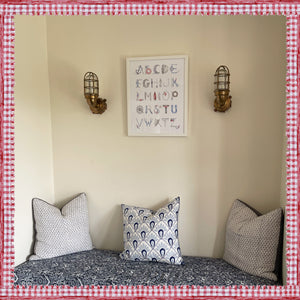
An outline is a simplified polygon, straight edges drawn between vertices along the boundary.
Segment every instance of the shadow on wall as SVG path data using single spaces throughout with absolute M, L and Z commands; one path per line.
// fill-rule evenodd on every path
M 105 220 L 101 220 L 97 222 L 97 226 L 98 230 L 93 230 L 94 234 L 101 230 L 103 233 L 104 228 L 104 232 L 102 240 L 100 244 L 94 244 L 94 247 L 100 249 L 117 250 L 122 250 L 123 244 L 123 230 L 122 214 L 121 205 L 115 205 L 107 214 Z M 120 245 L 116 249 L 116 245 Z M 96 238 L 92 239 L 96 241 Z M 102 224 L 105 223 L 105 226 Z
M 226 223 L 230 208 L 235 199 L 239 199 L 244 201 L 262 213 L 268 212 L 281 206 L 281 180 L 285 180 L 282 176 L 282 163 L 284 147 L 284 101 L 275 103 L 273 101 L 281 98 L 276 95 L 264 95 L 266 88 L 263 89 L 264 82 L 261 82 L 262 88 L 258 87 L 252 94 L 253 101 L 249 101 L 238 89 L 233 86 L 232 90 L 236 92 L 232 94 L 232 108 L 225 113 L 219 113 L 220 123 L 221 140 L 220 147 L 218 182 L 219 191 L 217 209 L 217 220 L 218 224 L 216 238 L 213 253 L 214 257 L 222 257 L 224 249 Z M 282 89 L 284 95 L 284 83 Z M 243 80 L 247 81 L 246 75 Z

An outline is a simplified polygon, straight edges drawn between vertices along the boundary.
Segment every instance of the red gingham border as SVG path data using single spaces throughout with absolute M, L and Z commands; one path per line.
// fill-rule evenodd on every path
M 298 94 L 298 54 L 297 56 L 298 50 L 299 16 L 287 16 L 287 35 L 286 39 L 287 51 L 287 102 L 286 106 L 287 114 L 287 127 L 286 132 L 288 140 L 287 153 L 287 201 L 286 210 L 287 230 L 286 230 L 288 239 L 287 248 L 287 262 L 288 268 L 287 283 L 291 285 L 296 285 L 298 282 L 298 225 L 298 202 L 297 204 L 299 190 L 298 189 L 298 157 L 299 152 L 298 145 L 298 129 L 299 125 L 298 110 L 298 103 L 299 99 Z
M 245 4 L 232 0 L 225 4 L 197 2 L 181 3 L 175 1 L 166 3 L 158 3 L 144 2 L 131 2 L 121 1 L 117 3 L 106 3 L 95 1 L 85 5 L 81 0 L 76 3 L 66 3 L 62 4 L 45 1 L 36 1 L 29 4 L 18 4 L 14 1 L 4 3 L 0 1 L 0 41 L 1 45 L 0 58 L 1 77 L 0 90 L 0 122 L 1 126 L 0 153 L 0 184 L 1 194 L 0 211 L 2 240 L 0 244 L 1 255 L 0 278 L 1 282 L 0 293 L 0 299 L 14 298 L 47 299 L 77 298 L 86 299 L 96 298 L 101 299 L 114 298 L 133 299 L 162 299 L 166 298 L 179 299 L 202 298 L 208 299 L 223 298 L 239 298 L 300 299 L 300 271 L 298 267 L 299 257 L 299 202 L 300 192 L 298 184 L 298 178 L 300 162 L 300 154 L 298 144 L 299 138 L 300 116 L 298 112 L 299 92 L 299 76 L 298 67 L 300 63 L 299 47 L 300 29 L 299 20 L 300 4 L 273 1 Z M 189 286 L 173 287 L 141 286 L 133 287 L 129 286 L 111 287 L 78 287 L 34 286 L 29 288 L 12 286 L 13 279 L 12 274 L 14 262 L 14 250 L 13 246 L 14 228 L 14 100 L 13 96 L 14 78 L 14 41 L 15 35 L 13 18 L 15 14 L 32 15 L 89 15 L 93 14 L 112 15 L 216 15 L 224 14 L 231 15 L 243 14 L 256 15 L 285 15 L 287 19 L 287 67 L 286 88 L 287 92 L 286 117 L 288 145 L 287 150 L 287 204 L 286 208 L 287 224 L 287 263 L 288 267 L 287 286 L 281 287 L 205 287 Z

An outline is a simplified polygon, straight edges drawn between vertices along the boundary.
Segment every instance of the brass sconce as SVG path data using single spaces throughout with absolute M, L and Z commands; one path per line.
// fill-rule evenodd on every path
M 214 106 L 214 111 L 219 112 L 224 112 L 230 108 L 231 106 L 231 96 L 229 95 L 230 75 L 229 70 L 227 66 L 222 65 L 217 68 L 217 69 L 214 76 L 215 78 L 214 85 L 215 83 L 215 88 L 214 92 L 216 97 L 215 99 Z
M 98 98 L 99 94 L 99 83 L 98 78 L 96 74 L 92 72 L 87 72 L 84 76 L 84 95 L 91 110 L 94 114 L 102 114 L 107 108 L 106 99 Z

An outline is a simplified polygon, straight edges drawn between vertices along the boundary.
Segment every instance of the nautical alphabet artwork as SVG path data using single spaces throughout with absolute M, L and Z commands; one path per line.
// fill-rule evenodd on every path
M 127 58 L 127 92 L 128 114 L 128 135 L 133 136 L 187 136 L 187 80 L 188 60 L 187 56 L 164 56 L 162 57 L 151 57 Z

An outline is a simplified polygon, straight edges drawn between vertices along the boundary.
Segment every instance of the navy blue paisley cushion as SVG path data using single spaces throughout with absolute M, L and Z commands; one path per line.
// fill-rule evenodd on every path
M 145 286 L 193 286 L 251 286 L 278 285 L 278 282 L 252 275 L 240 270 L 221 259 L 200 257 L 183 256 L 185 265 L 161 264 L 150 262 L 134 262 L 120 259 L 119 252 L 114 251 L 93 249 L 94 250 L 84 251 L 48 259 L 28 261 L 16 267 L 14 271 L 14 286 L 18 285 L 27 287 L 37 285 L 48 285 L 59 286 L 63 285 L 76 286 L 114 286 L 129 285 L 136 286 L 140 285 Z
M 172 264 L 181 264 L 183 261 L 181 254 L 178 236 L 178 216 L 180 205 L 180 199 L 178 196 L 170 203 L 156 211 L 156 212 L 149 209 L 126 205 L 122 204 L 123 220 L 123 231 L 124 251 L 119 255 L 122 259 L 138 261 L 149 261 L 162 262 Z

